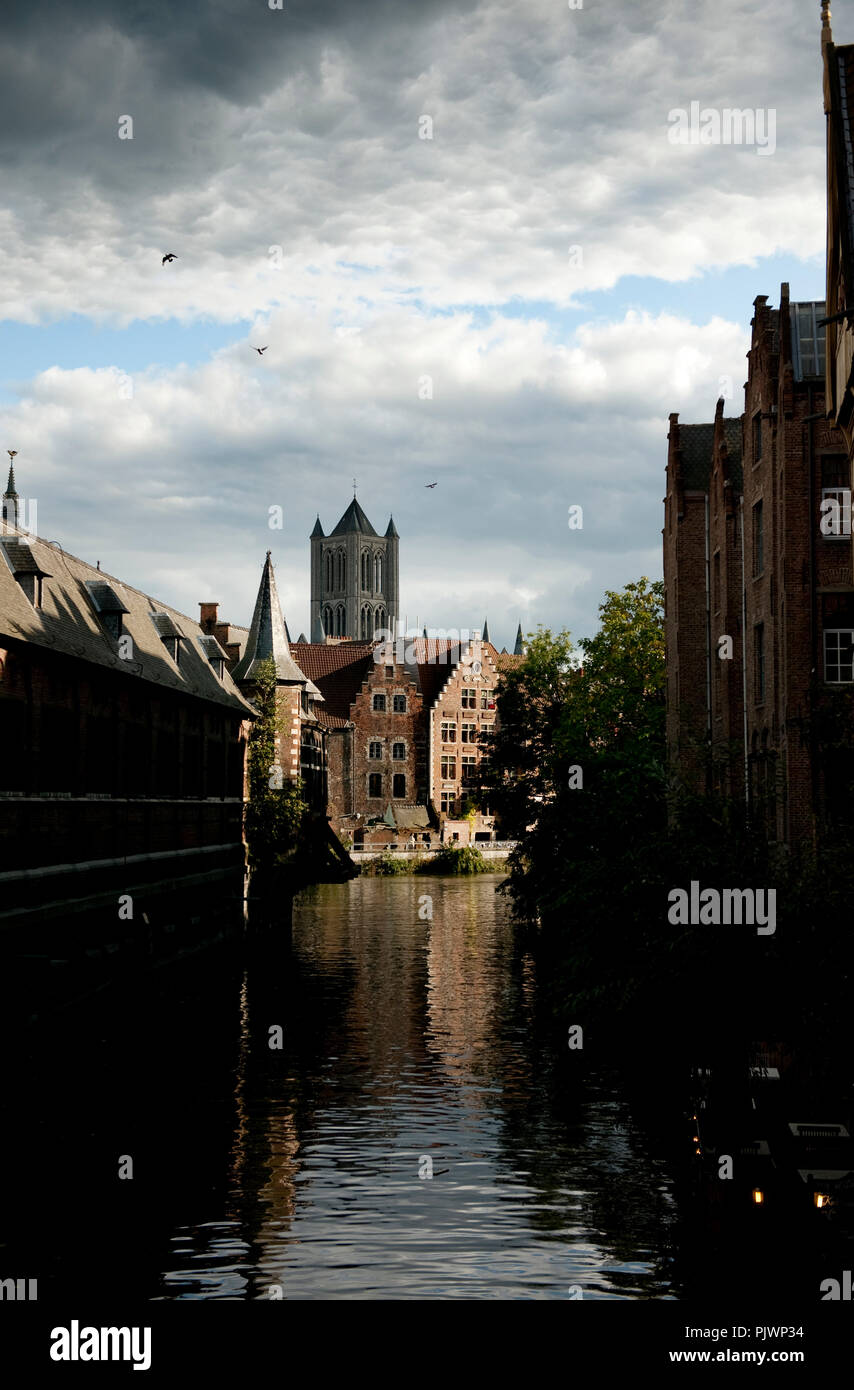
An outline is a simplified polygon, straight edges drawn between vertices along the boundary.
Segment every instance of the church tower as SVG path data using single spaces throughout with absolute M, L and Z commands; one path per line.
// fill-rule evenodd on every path
M 354 495 L 353 500 L 330 535 L 325 535 L 318 516 L 311 538 L 311 640 L 318 643 L 329 637 L 368 640 L 380 629 L 393 630 L 399 607 L 398 534 L 391 518 L 384 537 L 377 534 Z

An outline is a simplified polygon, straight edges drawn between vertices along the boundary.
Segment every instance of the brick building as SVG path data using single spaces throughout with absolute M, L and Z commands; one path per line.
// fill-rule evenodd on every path
M 278 595 L 270 551 L 266 556 L 252 621 L 244 644 L 239 644 L 241 653 L 231 672 L 232 679 L 248 699 L 255 699 L 258 672 L 263 663 L 272 659 L 275 665 L 278 730 L 276 737 L 276 764 L 280 770 L 281 782 L 301 779 L 308 805 L 315 811 L 325 810 L 327 799 L 326 765 L 327 759 L 325 731 L 317 716 L 317 710 L 325 699 L 314 683 L 300 668 L 291 654 L 286 625 Z M 207 610 L 209 622 L 216 623 L 215 605 L 202 604 L 202 611 Z
M 48 1000 L 53 989 L 81 974 L 186 948 L 226 930 L 226 917 L 242 920 L 243 873 L 242 806 L 244 749 L 255 712 L 228 674 L 225 652 L 191 618 L 44 540 L 18 529 L 10 505 L 0 537 L 0 909 L 9 983 L 34 983 L 33 996 Z
M 852 771 L 845 738 L 854 687 L 854 590 L 848 536 L 828 523 L 829 500 L 843 505 L 849 470 L 844 436 L 825 416 L 823 302 L 790 303 L 787 284 L 782 286 L 779 310 L 769 307 L 765 295 L 755 299 L 743 416 L 727 421 L 720 401 L 714 425 L 684 426 L 671 415 L 664 536 L 668 689 L 668 750 L 672 774 L 692 787 L 740 797 L 745 791 L 753 822 L 762 824 L 769 839 L 793 846 L 812 842 L 846 814 Z

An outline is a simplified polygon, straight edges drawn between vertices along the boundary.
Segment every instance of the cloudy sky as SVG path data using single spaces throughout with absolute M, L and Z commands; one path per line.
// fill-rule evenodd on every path
M 753 299 L 789 281 L 793 299 L 823 298 L 825 210 L 819 4 L 789 0 L 523 0 L 280 0 L 63 0 L 3 0 L 0 28 L 0 407 L 2 448 L 16 448 L 18 492 L 38 500 L 38 532 L 190 614 L 212 598 L 231 621 L 248 623 L 266 549 L 271 548 L 291 632 L 308 627 L 310 533 L 317 513 L 330 531 L 354 490 L 380 534 L 392 512 L 400 535 L 402 607 L 410 620 L 445 627 L 489 623 L 493 640 L 511 647 L 518 621 L 592 633 L 604 590 L 659 571 L 667 416 L 709 421 L 722 386 L 739 414 Z M 774 148 L 673 143 L 670 112 L 699 108 L 773 111 Z M 854 0 L 835 0 L 836 40 L 854 42 Z M 570 506 L 583 506 L 583 529 L 568 529 Z M 273 506 L 282 506 L 282 529 L 269 528 Z

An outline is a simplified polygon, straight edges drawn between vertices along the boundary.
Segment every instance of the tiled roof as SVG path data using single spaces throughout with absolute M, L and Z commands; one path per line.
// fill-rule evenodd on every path
M 334 645 L 304 643 L 296 642 L 291 645 L 292 654 L 300 668 L 306 675 L 316 682 L 348 665 L 363 660 L 366 654 L 371 654 L 375 644 L 371 641 L 352 641 Z
M 18 544 L 29 542 L 33 560 L 47 577 L 44 583 L 41 610 L 33 608 L 5 561 L 0 560 L 0 634 L 150 682 L 158 686 L 226 706 L 245 716 L 257 713 L 242 696 L 226 672 L 220 680 L 194 640 L 203 633 L 197 621 L 70 554 L 57 543 L 18 533 Z M 118 656 L 117 641 L 102 627 L 87 583 L 108 584 L 122 597 L 125 609 L 122 631 L 133 640 L 133 658 L 126 661 Z M 170 617 L 191 640 L 182 644 L 180 669 L 171 659 L 149 615 L 155 610 Z
M 341 727 L 349 721 L 351 707 L 372 664 L 374 642 L 349 642 L 331 646 L 320 644 L 293 644 L 292 653 L 301 670 L 318 686 L 326 703 L 323 716 L 336 716 L 342 723 L 333 726 L 326 720 L 328 727 Z
M 314 713 L 318 723 L 331 729 L 339 729 L 348 727 L 350 721 L 345 717 L 331 713 L 327 707 L 316 708 Z
M 516 669 L 525 663 L 525 656 L 512 653 L 498 653 L 495 658 L 495 662 L 496 666 L 499 671 L 508 671 Z

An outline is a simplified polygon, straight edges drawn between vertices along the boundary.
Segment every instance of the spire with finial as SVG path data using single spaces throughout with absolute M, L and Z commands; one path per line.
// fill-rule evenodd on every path
M 521 621 L 518 626 L 514 650 L 514 655 L 520 656 L 524 654 L 524 648 L 521 623 Z
M 821 0 L 822 38 L 822 44 L 832 42 L 831 19 L 830 0 Z
M 486 643 L 490 642 L 490 638 L 488 626 L 488 620 L 485 616 L 481 636 L 481 640 Z
M 277 684 L 305 684 L 306 678 L 290 655 L 286 626 L 278 596 L 270 551 L 268 549 L 245 652 L 231 674 L 236 682 L 251 680 L 259 664 L 270 657 L 275 661 Z
M 7 487 L 2 499 L 2 521 L 16 527 L 19 523 L 19 496 L 16 490 L 14 471 L 14 459 L 17 455 L 17 450 L 6 450 L 10 458 L 10 466 Z

